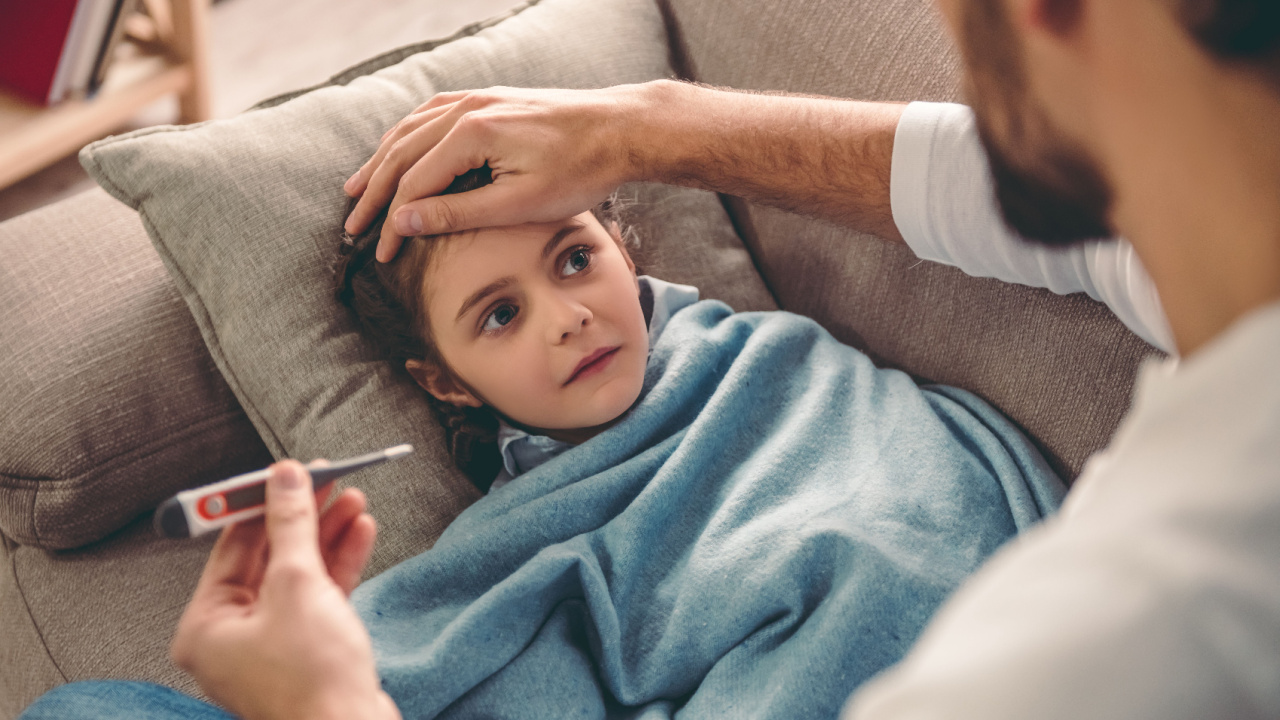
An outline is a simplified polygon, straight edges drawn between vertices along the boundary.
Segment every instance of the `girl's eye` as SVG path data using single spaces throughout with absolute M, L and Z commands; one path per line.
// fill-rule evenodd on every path
M 578 248 L 570 253 L 566 259 L 562 269 L 562 274 L 566 276 L 575 274 L 587 268 L 590 265 L 591 255 L 588 248 Z
M 516 317 L 518 310 L 516 307 L 508 304 L 499 306 L 487 318 L 481 330 L 490 332 L 500 330 L 511 322 Z

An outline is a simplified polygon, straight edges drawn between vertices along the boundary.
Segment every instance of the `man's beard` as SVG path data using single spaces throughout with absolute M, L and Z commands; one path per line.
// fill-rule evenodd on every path
M 1057 246 L 1065 246 L 1088 240 L 1111 238 L 1115 235 L 1108 220 L 1114 195 L 1107 181 L 1087 153 L 1066 138 L 1030 100 L 1018 43 L 999 0 L 968 0 L 961 41 L 969 70 L 971 101 L 977 118 L 980 137 L 989 159 L 999 206 L 1007 225 L 1026 240 Z M 1006 137 L 1004 146 L 991 129 L 991 112 L 1005 112 Z
M 979 122 L 980 137 L 989 160 L 1000 210 L 1007 224 L 1024 239 L 1054 246 L 1066 246 L 1089 240 L 1112 238 L 1115 234 L 1108 220 L 1112 199 L 1110 187 L 1095 166 L 1082 155 L 1059 147 L 1042 147 L 1037 150 L 1036 170 L 1024 170 L 1017 167 Z

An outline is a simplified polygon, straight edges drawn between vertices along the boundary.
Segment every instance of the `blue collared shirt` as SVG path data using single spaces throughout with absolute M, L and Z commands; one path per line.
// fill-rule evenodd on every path
M 541 435 L 534 435 L 499 420 L 498 443 L 503 462 L 503 468 L 490 487 L 491 491 L 509 482 L 516 477 L 559 455 L 575 445 Z M 677 311 L 699 300 L 699 291 L 695 287 L 671 283 L 648 276 L 639 276 L 642 299 L 647 293 L 652 299 L 651 310 L 648 314 L 648 339 L 650 349 L 654 346 L 670 318 Z

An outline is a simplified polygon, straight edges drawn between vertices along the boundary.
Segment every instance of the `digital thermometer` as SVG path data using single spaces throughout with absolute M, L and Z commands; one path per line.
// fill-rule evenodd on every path
M 163 503 L 153 516 L 156 533 L 164 537 L 177 538 L 195 537 L 241 521 L 261 516 L 265 508 L 265 483 L 270 474 L 269 467 L 196 488 L 183 491 Z M 408 455 L 413 449 L 411 445 L 406 444 L 320 466 L 314 462 L 307 465 L 312 478 L 313 488 L 317 489 L 342 476 L 369 466 Z

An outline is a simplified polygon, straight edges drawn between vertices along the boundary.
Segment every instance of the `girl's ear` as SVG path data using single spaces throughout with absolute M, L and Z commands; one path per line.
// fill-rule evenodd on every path
M 436 364 L 422 360 L 408 359 L 405 364 L 406 370 L 422 388 L 439 400 L 457 406 L 482 407 L 483 403 L 471 393 L 454 380 L 450 374 Z

